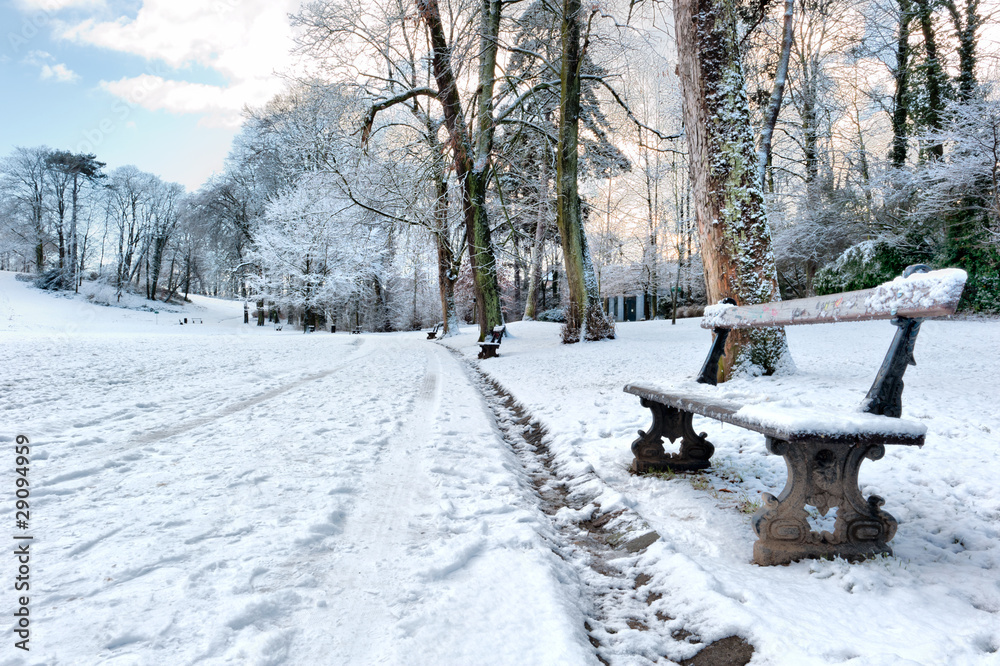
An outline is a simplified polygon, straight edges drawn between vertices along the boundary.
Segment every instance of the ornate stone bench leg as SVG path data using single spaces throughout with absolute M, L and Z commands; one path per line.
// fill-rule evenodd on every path
M 710 467 L 710 460 L 715 447 L 704 438 L 705 433 L 695 434 L 692 424 L 692 414 L 642 398 L 640 403 L 652 411 L 653 422 L 648 433 L 640 430 L 639 437 L 630 446 L 635 457 L 631 467 L 632 473 L 638 474 L 670 468 L 674 471 L 694 471 Z M 672 442 L 681 437 L 680 451 L 674 454 L 665 453 L 663 445 L 663 437 L 667 437 Z
M 884 454 L 884 446 L 880 444 L 832 444 L 820 441 L 790 443 L 768 437 L 767 448 L 770 453 L 783 456 L 788 469 L 786 486 L 777 498 L 768 493 L 763 493 L 763 505 L 754 515 L 752 525 L 759 539 L 754 545 L 754 562 L 759 565 L 785 564 L 801 559 L 839 556 L 854 561 L 882 553 L 892 554 L 888 543 L 896 533 L 897 521 L 881 508 L 885 501 L 876 494 L 864 499 L 858 485 L 858 471 L 864 458 L 878 461 Z M 832 506 L 838 507 L 834 531 L 813 532 L 807 520 L 806 505 L 814 506 L 824 516 Z

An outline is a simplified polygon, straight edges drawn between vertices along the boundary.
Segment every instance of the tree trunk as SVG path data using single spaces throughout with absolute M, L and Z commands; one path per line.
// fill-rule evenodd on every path
M 458 277 L 458 268 L 449 238 L 448 219 L 448 184 L 443 173 L 436 176 L 435 191 L 436 197 L 434 205 L 435 228 L 434 235 L 437 252 L 439 294 L 440 293 L 443 328 L 442 337 L 459 333 L 459 326 L 454 291 L 455 282 Z
M 773 134 L 779 114 L 786 82 L 793 37 L 793 24 L 794 0 L 785 0 L 782 48 L 771 96 L 762 127 L 760 149 L 758 153 L 758 187 L 764 192 L 766 174 L 771 162 L 771 151 Z
M 75 171 L 72 176 L 71 195 L 71 208 L 70 239 L 70 264 L 69 277 L 72 279 L 74 291 L 78 291 L 77 285 L 78 247 L 77 229 L 78 215 L 79 174 Z
M 959 99 L 963 102 L 970 102 L 975 96 L 978 88 L 975 70 L 977 63 L 976 51 L 977 47 L 977 32 L 982 24 L 982 19 L 978 12 L 979 0 L 965 0 L 963 21 L 962 12 L 953 0 L 946 0 L 945 4 L 951 16 L 958 42 L 959 68 L 958 80 L 959 86 Z
M 537 195 L 537 217 L 534 238 L 528 268 L 528 286 L 524 313 L 523 318 L 527 320 L 535 320 L 538 314 L 538 303 L 539 287 L 541 283 L 541 271 L 542 255 L 546 228 L 548 221 L 548 196 L 549 164 L 546 151 L 542 150 L 539 165 L 539 183 Z
M 150 292 L 148 295 L 148 300 L 155 300 L 157 291 L 159 286 L 159 277 L 162 266 L 163 255 L 167 242 L 167 238 L 162 236 L 158 236 L 153 239 L 153 253 L 152 262 L 149 268 L 149 273 L 148 280 L 150 283 Z
M 191 262 L 190 249 L 186 255 L 185 262 L 184 296 L 184 301 L 189 301 L 191 270 Z
M 728 296 L 742 305 L 780 300 L 776 269 L 758 174 L 750 117 L 736 35 L 734 0 L 673 0 L 679 57 L 678 72 L 682 84 L 684 124 L 687 132 L 695 204 L 709 303 L 716 303 Z M 775 372 L 788 355 L 783 328 L 773 328 L 746 333 L 734 331 L 728 338 L 725 360 L 720 370 L 723 382 L 737 372 Z
M 899 25 L 897 35 L 896 66 L 894 74 L 895 84 L 894 103 L 892 117 L 893 140 L 891 154 L 891 163 L 896 168 L 900 168 L 906 164 L 907 144 L 907 133 L 906 126 L 908 114 L 908 105 L 910 57 L 910 48 L 909 43 L 912 12 L 910 0 L 898 0 L 899 12 Z
M 502 324 L 499 287 L 489 222 L 485 206 L 488 177 L 488 150 L 492 143 L 492 118 L 479 118 L 479 127 L 488 131 L 489 136 L 479 135 L 476 145 L 477 150 L 485 148 L 486 152 L 475 159 L 469 130 L 466 126 L 450 56 L 451 50 L 446 37 L 437 0 L 418 0 L 417 7 L 421 18 L 428 27 L 432 49 L 433 69 L 455 160 L 456 175 L 463 186 L 462 201 L 477 310 L 481 342 L 493 327 Z M 481 55 L 480 79 L 480 98 L 488 97 L 491 105 L 496 53 L 497 33 L 492 31 L 493 11 L 488 8 L 483 20 L 483 32 L 482 43 L 487 47 Z M 487 6 L 496 4 L 496 25 L 499 25 L 499 0 L 484 0 Z
M 45 254 L 44 247 L 45 240 L 43 222 L 43 217 L 41 205 L 39 205 L 37 211 L 33 211 L 34 218 L 35 244 L 34 248 L 35 254 L 36 272 L 40 274 L 44 271 Z
M 932 9 L 930 0 L 915 0 L 917 11 L 925 46 L 927 107 L 926 121 L 928 126 L 935 132 L 940 132 L 942 127 L 944 106 L 943 90 L 945 75 L 937 54 L 936 37 L 933 30 L 932 17 Z M 943 155 L 943 143 L 937 142 L 927 148 L 927 154 L 933 159 L 940 159 Z
M 562 341 L 569 343 L 585 340 L 598 340 L 615 337 L 614 325 L 605 315 L 601 302 L 598 284 L 588 247 L 578 190 L 578 138 L 581 103 L 581 87 L 580 70 L 584 48 L 581 44 L 581 0 L 564 0 L 561 29 L 562 56 L 561 69 L 560 118 L 558 134 L 556 188 L 557 210 L 557 222 L 560 232 L 570 301 Z
M 647 246 L 644 252 L 644 264 L 648 274 L 647 292 L 651 302 L 650 318 L 654 320 L 657 316 L 658 294 L 658 244 L 657 222 L 659 203 L 659 153 L 657 153 L 655 166 L 651 168 L 649 158 L 650 149 L 644 148 L 642 152 L 644 163 L 644 182 L 646 191 L 647 225 L 648 229 Z M 639 144 L 643 145 L 640 128 Z M 609 213 L 610 217 L 610 182 L 609 184 Z

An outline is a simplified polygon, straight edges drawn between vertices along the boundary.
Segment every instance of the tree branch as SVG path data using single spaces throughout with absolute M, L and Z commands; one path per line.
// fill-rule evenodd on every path
M 409 100 L 418 96 L 425 96 L 437 98 L 438 94 L 434 89 L 427 87 L 421 87 L 408 90 L 393 97 L 375 104 L 368 110 L 362 132 L 362 144 L 365 144 L 370 136 L 375 117 L 378 112 L 395 105 Z
M 674 135 L 666 135 L 655 129 L 643 123 L 637 119 L 626 102 L 624 101 L 613 87 L 605 81 L 603 77 L 594 75 L 580 75 L 581 80 L 589 80 L 596 81 L 608 90 L 618 104 L 626 113 L 629 119 L 639 127 L 648 131 L 655 135 L 661 140 L 675 140 L 685 136 L 681 133 Z

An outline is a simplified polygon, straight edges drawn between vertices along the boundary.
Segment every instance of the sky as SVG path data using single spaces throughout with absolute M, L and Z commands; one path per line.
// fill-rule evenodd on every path
M 214 172 L 221 172 L 245 105 L 260 106 L 283 88 L 280 73 L 290 68 L 293 42 L 288 16 L 298 4 L 298 0 L 0 0 L 0 92 L 0 155 L 7 155 L 16 146 L 40 146 L 95 154 L 111 168 L 131 164 L 195 191 Z

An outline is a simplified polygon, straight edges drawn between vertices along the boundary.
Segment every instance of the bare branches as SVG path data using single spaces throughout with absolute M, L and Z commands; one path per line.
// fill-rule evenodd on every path
M 438 98 L 438 92 L 428 87 L 421 87 L 408 90 L 400 94 L 388 99 L 374 104 L 369 108 L 362 131 L 362 144 L 367 143 L 377 113 L 381 111 L 419 96 L 426 96 L 434 98 Z
M 608 90 L 616 102 L 626 113 L 628 117 L 636 126 L 649 132 L 656 136 L 663 141 L 670 141 L 678 139 L 684 136 L 683 133 L 672 135 L 667 135 L 652 127 L 640 121 L 634 114 L 628 104 L 612 86 L 606 81 L 604 77 L 591 75 L 583 75 L 579 78 L 583 80 L 591 80 L 598 83 Z

